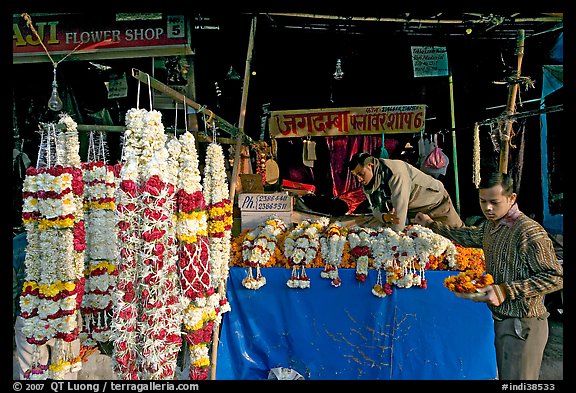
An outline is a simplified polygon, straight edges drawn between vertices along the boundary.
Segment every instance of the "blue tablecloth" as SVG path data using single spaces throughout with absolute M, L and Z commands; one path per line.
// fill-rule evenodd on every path
M 443 285 L 443 279 L 458 272 L 426 271 L 427 287 L 393 288 L 393 294 L 379 299 L 370 292 L 376 280 L 376 271 L 370 270 L 366 283 L 357 282 L 354 269 L 339 269 L 342 285 L 335 289 L 328 280 L 320 278 L 320 268 L 306 269 L 311 281 L 311 287 L 307 289 L 292 289 L 286 286 L 291 270 L 282 268 L 268 268 L 261 270 L 268 283 L 257 291 L 243 288 L 241 281 L 246 275 L 247 269 L 235 267 L 230 270 L 227 293 L 232 310 L 223 316 L 218 352 L 216 379 L 221 380 L 248 380 L 267 379 L 271 368 L 286 367 L 295 370 L 308 380 L 480 380 L 496 378 L 493 324 L 491 315 L 485 304 L 461 299 L 450 293 Z

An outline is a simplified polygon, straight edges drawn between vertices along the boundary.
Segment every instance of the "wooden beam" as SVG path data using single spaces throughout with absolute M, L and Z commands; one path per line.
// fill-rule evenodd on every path
M 127 129 L 123 126 L 103 125 L 92 125 L 78 124 L 76 129 L 80 132 L 100 131 L 101 132 L 123 132 Z M 212 142 L 212 137 L 207 135 L 201 134 L 195 134 L 196 141 L 208 143 Z M 216 142 L 223 144 L 235 144 L 237 140 L 234 138 L 228 138 L 218 137 Z M 183 129 L 177 129 L 175 133 L 180 134 L 187 132 Z M 67 125 L 59 124 L 58 127 L 60 129 L 65 129 Z M 173 133 L 175 130 L 165 130 L 166 133 Z
M 232 136 L 236 137 L 239 133 L 239 129 L 205 107 L 200 105 L 190 98 L 157 80 L 148 74 L 137 69 L 132 68 L 132 76 L 138 80 L 149 85 L 151 87 L 165 95 L 169 96 L 178 102 L 186 103 L 186 105 L 195 109 L 197 113 L 204 113 L 213 120 L 218 127 Z M 242 133 L 243 140 L 247 143 L 251 144 L 253 141 L 247 134 Z

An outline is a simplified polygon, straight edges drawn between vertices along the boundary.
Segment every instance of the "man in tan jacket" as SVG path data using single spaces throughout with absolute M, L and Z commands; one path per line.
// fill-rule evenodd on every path
M 418 212 L 424 213 L 434 220 L 441 222 L 451 227 L 460 227 L 464 225 L 455 208 L 442 182 L 423 172 L 407 162 L 401 160 L 377 158 L 365 152 L 359 152 L 352 157 L 348 166 L 352 174 L 360 181 L 373 213 L 375 219 L 382 224 L 391 226 L 395 231 L 403 231 L 408 220 L 412 220 Z

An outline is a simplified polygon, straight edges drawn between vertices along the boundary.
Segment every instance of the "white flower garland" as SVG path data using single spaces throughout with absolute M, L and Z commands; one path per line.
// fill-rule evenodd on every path
M 77 339 L 80 328 L 78 324 L 79 310 L 84 288 L 83 272 L 85 243 L 84 220 L 82 205 L 82 174 L 78 149 L 79 145 L 75 122 L 68 114 L 62 114 L 59 123 L 66 125 L 65 129 L 55 133 L 56 126 L 50 127 L 45 131 L 52 134 L 41 143 L 38 161 L 49 165 L 37 168 L 28 168 L 23 186 L 23 203 L 22 216 L 28 242 L 25 260 L 26 278 L 20 299 L 21 315 L 24 320 L 23 332 L 29 343 L 36 344 L 32 353 L 31 369 L 24 371 L 25 379 L 62 379 L 66 373 L 78 371 L 82 366 L 79 354 L 73 352 L 71 342 Z M 56 339 L 48 364 L 40 364 L 38 347 L 51 339 Z M 56 152 L 55 161 L 50 157 Z
M 96 161 L 83 165 L 84 196 L 86 231 L 86 253 L 85 294 L 82 301 L 83 327 L 80 337 L 83 344 L 87 346 L 95 346 L 99 342 L 105 342 L 110 340 L 111 334 L 110 320 L 112 315 L 113 293 L 116 286 L 117 271 L 116 269 L 118 254 L 115 229 L 116 224 L 115 203 L 116 180 L 114 174 L 113 168 L 102 161 Z
M 242 281 L 242 285 L 249 289 L 257 290 L 266 284 L 266 279 L 261 273 L 261 267 L 267 264 L 276 249 L 279 235 L 286 231 L 287 227 L 283 220 L 276 215 L 272 215 L 263 223 L 258 226 L 247 234 L 242 244 L 242 256 L 244 263 L 249 266 L 247 276 Z M 256 277 L 252 276 L 252 267 L 256 267 Z
M 284 240 L 284 253 L 292 266 L 292 273 L 286 285 L 290 288 L 310 288 L 310 278 L 306 275 L 305 266 L 311 263 L 316 257 L 320 249 L 320 234 L 329 224 L 329 219 L 326 217 L 322 217 L 313 222 L 310 220 L 306 220 L 296 226 Z M 298 271 L 299 267 L 302 269 L 300 273 Z
M 342 281 L 338 274 L 338 267 L 342 261 L 342 257 L 347 238 L 347 228 L 338 222 L 334 222 L 325 231 L 320 239 L 321 249 L 321 254 L 323 259 L 326 263 L 326 268 L 321 273 L 321 277 L 331 279 L 331 284 L 335 287 L 339 287 Z

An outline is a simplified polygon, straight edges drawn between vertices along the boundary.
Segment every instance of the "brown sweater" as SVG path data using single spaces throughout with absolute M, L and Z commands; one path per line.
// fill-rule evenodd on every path
M 466 247 L 483 248 L 486 262 L 486 272 L 493 276 L 495 284 L 499 285 L 506 293 L 506 300 L 498 307 L 488 305 L 489 309 L 498 317 L 536 317 L 545 315 L 547 310 L 544 304 L 544 295 L 559 290 L 563 288 L 563 269 L 556 256 L 552 242 L 544 228 L 538 223 L 521 212 L 517 219 L 509 226 L 505 224 L 486 221 L 475 227 L 450 228 L 438 222 L 431 223 L 429 227 L 435 232 L 444 236 Z

